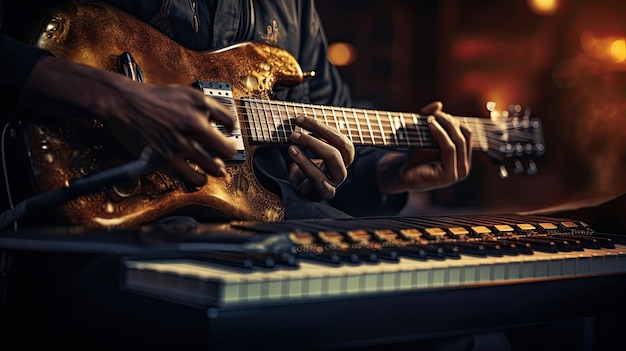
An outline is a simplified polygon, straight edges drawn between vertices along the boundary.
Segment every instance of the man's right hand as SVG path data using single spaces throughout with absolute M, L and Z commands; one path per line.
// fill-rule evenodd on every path
M 135 82 L 120 74 L 91 67 L 52 57 L 42 57 L 28 79 L 21 94 L 18 107 L 20 112 L 33 113 L 54 118 L 96 118 L 109 128 L 117 139 L 136 156 L 147 146 L 153 150 L 153 159 L 157 166 L 173 172 L 190 186 L 203 186 L 207 176 L 192 169 L 188 163 L 196 164 L 207 174 L 215 176 L 226 176 L 225 165 L 221 158 L 229 158 L 235 154 L 236 148 L 211 122 L 219 123 L 230 130 L 235 125 L 235 118 L 227 109 L 215 100 L 190 87 L 174 85 L 157 85 Z

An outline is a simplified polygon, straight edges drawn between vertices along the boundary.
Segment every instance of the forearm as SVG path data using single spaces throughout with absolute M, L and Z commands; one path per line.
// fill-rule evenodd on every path
M 25 83 L 41 57 L 51 55 L 47 52 L 36 48 L 13 39 L 1 33 L 0 38 L 0 97 L 3 111 L 2 115 L 7 120 L 15 114 L 18 97 L 19 97 Z
M 133 82 L 121 74 L 110 72 L 52 57 L 42 57 L 37 63 L 23 87 L 17 103 L 17 111 L 21 113 L 44 115 L 54 118 L 75 118 L 96 117 L 104 121 L 111 118 L 109 111 L 114 111 L 120 95 Z

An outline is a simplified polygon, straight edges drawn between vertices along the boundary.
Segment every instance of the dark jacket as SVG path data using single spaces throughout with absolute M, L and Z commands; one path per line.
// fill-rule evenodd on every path
M 274 99 L 338 106 L 348 106 L 350 102 L 349 92 L 336 69 L 327 59 L 327 40 L 313 1 L 276 0 L 270 1 L 234 0 L 229 1 L 153 0 L 108 0 L 107 2 L 121 8 L 153 26 L 182 45 L 194 50 L 212 50 L 243 41 L 261 41 L 284 48 L 296 58 L 304 71 L 315 71 L 315 77 L 291 88 L 275 87 Z M 276 192 L 280 192 L 285 203 L 287 218 L 328 217 L 343 217 L 347 215 L 335 209 L 337 208 L 351 215 L 386 215 L 398 213 L 406 201 L 406 195 L 384 197 L 377 191 L 375 167 L 378 159 L 384 151 L 376 148 L 358 148 L 355 163 L 349 167 L 349 177 L 343 185 L 339 187 L 336 197 L 330 201 L 331 207 L 324 203 L 311 202 L 300 197 L 290 184 L 283 152 L 278 148 L 273 147 L 257 150 L 254 161 L 258 170 L 278 186 L 271 186 Z M 8 92 L 5 108 L 14 108 L 17 95 L 21 87 L 39 58 L 47 53 L 2 35 L 0 39 L 0 70 L 2 74 L 1 89 Z

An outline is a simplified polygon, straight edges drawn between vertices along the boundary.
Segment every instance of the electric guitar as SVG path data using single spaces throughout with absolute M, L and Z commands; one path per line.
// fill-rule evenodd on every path
M 150 26 L 115 8 L 102 4 L 90 3 L 82 4 L 72 3 L 58 8 L 44 21 L 36 45 L 51 52 L 56 56 L 102 69 L 121 72 L 133 79 L 153 83 L 177 84 L 194 86 L 228 106 L 238 119 L 238 126 L 231 132 L 225 134 L 236 142 L 239 150 L 236 156 L 227 161 L 227 178 L 208 177 L 207 185 L 193 189 L 177 178 L 159 170 L 72 200 L 55 210 L 64 221 L 89 227 L 129 227 L 139 225 L 182 210 L 198 210 L 206 216 L 241 220 L 276 221 L 284 218 L 284 208 L 281 199 L 261 186 L 253 171 L 252 158 L 259 145 L 288 143 L 290 134 L 295 128 L 291 121 L 296 116 L 304 115 L 315 118 L 346 135 L 355 145 L 401 148 L 437 148 L 436 143 L 428 129 L 426 117 L 414 113 L 392 112 L 307 104 L 270 100 L 270 94 L 275 85 L 295 85 L 307 78 L 295 58 L 283 49 L 256 42 L 239 43 L 217 51 L 205 52 L 191 51 L 179 45 Z M 125 163 L 133 159 L 98 120 L 54 122 L 32 117 L 22 121 L 32 174 L 38 191 L 43 192 L 63 187 L 70 180 L 84 177 Z M 541 122 L 522 113 L 518 116 L 497 121 L 485 118 L 460 117 L 472 131 L 472 147 L 502 159 L 511 158 L 531 160 L 545 151 Z

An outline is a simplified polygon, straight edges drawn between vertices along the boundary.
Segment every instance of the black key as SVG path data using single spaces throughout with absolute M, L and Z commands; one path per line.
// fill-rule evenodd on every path
M 603 248 L 608 248 L 612 249 L 615 248 L 613 240 L 609 238 L 600 237 L 596 236 L 574 235 L 566 235 L 567 238 L 573 238 L 577 240 L 580 240 L 584 248 L 596 249 Z
M 380 259 L 393 262 L 398 262 L 400 257 L 400 255 L 395 246 L 383 246 L 381 245 L 380 247 L 372 248 L 372 249 L 378 257 Z
M 557 246 L 553 241 L 545 240 L 540 240 L 532 238 L 523 237 L 523 238 L 508 239 L 515 242 L 526 243 L 530 244 L 531 249 L 538 251 L 553 253 L 559 252 Z
M 394 250 L 399 253 L 400 256 L 404 256 L 416 259 L 420 259 L 424 260 L 429 257 L 426 251 L 419 245 L 414 245 L 410 244 L 405 246 L 394 246 Z
M 507 247 L 508 250 L 505 252 L 505 246 L 511 246 L 509 245 L 503 245 L 502 243 L 495 241 L 472 241 L 471 244 L 476 245 L 482 245 L 486 255 L 491 256 L 503 256 L 505 253 L 511 255 L 517 253 L 517 251 L 512 249 L 516 248 L 513 245 L 513 248 Z
M 533 249 L 531 243 L 525 242 L 519 242 L 512 239 L 498 239 L 498 242 L 500 242 L 503 248 L 513 251 L 514 250 L 516 254 L 521 254 L 530 255 L 534 254 Z
M 459 253 L 472 255 L 476 256 L 487 257 L 485 245 L 479 243 L 463 242 L 455 242 L 453 243 L 440 243 L 439 245 L 452 250 L 457 249 Z
M 422 246 L 429 257 L 438 258 L 460 258 L 460 254 L 458 246 L 454 245 L 427 244 Z
M 360 261 L 374 263 L 379 262 L 377 251 L 374 250 L 368 247 L 364 247 L 360 248 L 352 248 L 348 249 L 349 252 L 357 257 L 357 260 L 352 263 L 356 263 Z M 353 261 L 352 255 L 349 260 Z
M 551 240 L 553 240 L 556 242 L 563 240 L 567 242 L 568 246 L 570 249 L 570 251 L 583 251 L 585 247 L 584 246 L 582 241 L 573 237 L 568 235 L 563 235 L 565 236 L 550 236 L 544 237 Z M 560 252 L 565 250 L 562 250 L 559 248 Z
M 284 266 L 293 267 L 299 267 L 299 261 L 297 256 L 291 253 L 268 253 L 270 254 L 265 254 L 272 257 L 276 263 Z
M 317 251 L 311 250 L 305 250 L 297 251 L 297 256 L 302 259 L 307 259 L 321 262 L 333 265 L 341 265 L 341 259 L 334 250 L 326 250 L 322 249 Z
M 554 245 L 558 251 L 565 252 L 570 252 L 573 250 L 572 249 L 569 242 L 561 237 L 552 238 L 542 237 L 526 237 L 526 239 L 534 240 L 536 242 L 544 242 L 548 244 L 549 245 Z
M 337 248 L 335 249 L 329 249 L 327 250 L 332 252 L 343 262 L 354 264 L 358 264 L 361 260 L 361 259 L 357 253 L 352 250 Z
M 604 237 L 594 236 L 595 239 L 598 240 L 599 243 L 601 247 L 606 248 L 614 249 L 615 247 L 615 245 L 613 239 Z

